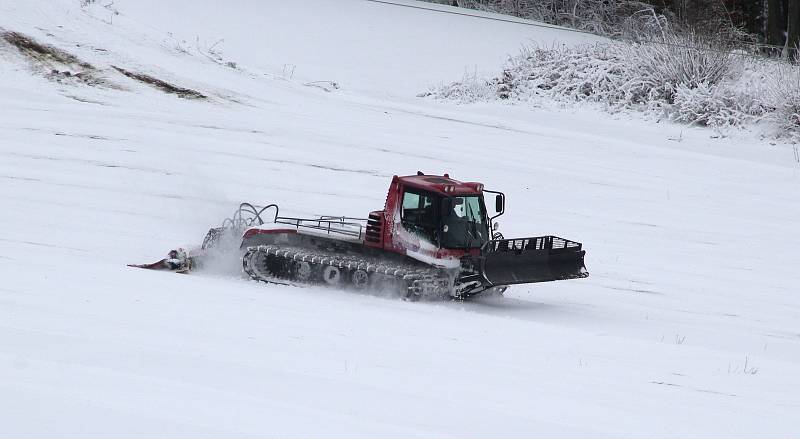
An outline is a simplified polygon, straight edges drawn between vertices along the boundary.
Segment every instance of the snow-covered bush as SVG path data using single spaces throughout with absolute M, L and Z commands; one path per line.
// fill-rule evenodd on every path
M 731 73 L 733 65 L 733 55 L 723 51 L 708 52 L 689 48 L 702 43 L 694 35 L 680 36 L 671 35 L 657 42 L 631 44 L 620 42 L 586 45 L 572 48 L 563 46 L 548 48 L 534 47 L 523 49 L 519 55 L 510 59 L 499 80 L 501 98 L 518 98 L 522 96 L 547 94 L 554 98 L 578 101 L 586 100 L 606 103 L 613 107 L 643 104 L 650 106 L 656 101 L 672 104 L 679 86 L 683 86 L 684 90 L 697 88 L 701 84 L 713 87 Z
M 508 60 L 500 76 L 489 81 L 472 76 L 463 81 L 435 88 L 424 95 L 464 103 L 497 99 L 520 102 L 551 100 L 570 103 L 589 102 L 598 104 L 609 111 L 636 110 L 657 118 L 666 117 L 678 122 L 716 127 L 735 126 L 766 119 L 777 120 L 784 131 L 800 135 L 800 71 L 797 66 L 772 60 L 751 58 L 743 54 L 725 50 L 690 34 L 681 37 L 669 34 L 658 41 L 631 43 L 617 41 L 578 46 L 527 47 Z
M 439 86 L 417 96 L 422 97 L 427 97 L 431 96 L 438 99 L 450 100 L 461 103 L 467 103 L 494 100 L 497 96 L 497 91 L 496 81 L 491 81 L 480 78 L 475 74 L 465 74 L 461 81 Z
M 691 33 L 678 35 L 666 33 L 657 40 L 637 44 L 617 43 L 612 46 L 622 53 L 621 58 L 625 60 L 626 74 L 629 78 L 638 81 L 637 89 L 631 90 L 641 99 L 655 90 L 659 96 L 671 103 L 679 86 L 690 89 L 696 88 L 702 84 L 706 86 L 715 86 L 731 73 L 734 61 L 734 55 Z
M 693 87 L 683 84 L 678 85 L 673 96 L 674 104 L 672 108 L 674 121 L 717 127 L 736 125 L 740 123 L 746 118 L 746 114 L 741 111 L 734 95 L 725 87 L 701 83 Z
M 611 104 L 624 99 L 622 65 L 624 64 L 619 53 L 608 46 L 598 45 L 590 45 L 577 50 L 563 46 L 559 46 L 547 49 L 535 47 L 524 48 L 518 56 L 511 59 L 498 80 L 498 94 L 500 98 L 523 100 L 542 95 L 561 100 L 602 102 Z
M 770 106 L 774 108 L 773 117 L 782 129 L 794 136 L 800 136 L 800 71 L 797 67 L 789 65 L 781 65 L 774 69 L 776 73 L 771 76 L 767 88 L 766 99 Z

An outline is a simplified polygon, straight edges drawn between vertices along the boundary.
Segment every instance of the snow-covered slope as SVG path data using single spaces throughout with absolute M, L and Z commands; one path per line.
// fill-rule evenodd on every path
M 709 131 L 613 118 L 588 111 L 552 112 L 499 105 L 457 106 L 414 98 L 428 85 L 495 68 L 503 57 L 533 37 L 546 44 L 580 42 L 586 35 L 360 0 L 288 2 L 242 1 L 226 5 L 187 1 L 117 0 L 112 7 L 62 0 L 31 2 L 0 1 L 0 27 L 58 47 L 92 65 L 96 86 L 72 75 L 86 68 L 33 59 L 0 41 L 0 423 L 6 437 L 603 437 L 791 437 L 798 431 L 800 339 L 797 259 L 800 169 L 790 147 L 711 138 Z M 381 207 L 390 177 L 421 170 L 482 182 L 509 195 L 508 212 L 500 221 L 505 236 L 556 234 L 585 242 L 590 279 L 514 288 L 502 300 L 474 303 L 413 303 L 323 289 L 263 286 L 233 276 L 173 275 L 126 268 L 125 263 L 156 260 L 176 244 L 197 242 L 240 201 L 277 202 L 290 214 L 326 213 L 359 216 Z M 196 90 L 209 99 L 187 101 L 125 76 L 112 66 Z

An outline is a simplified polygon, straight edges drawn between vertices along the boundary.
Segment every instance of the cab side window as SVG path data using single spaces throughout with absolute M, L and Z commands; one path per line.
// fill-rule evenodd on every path
M 405 217 L 406 210 L 411 209 L 411 210 L 418 209 L 419 203 L 420 195 L 414 192 L 406 191 L 403 198 L 403 213 Z
M 437 223 L 436 216 L 435 200 L 433 196 L 420 192 L 408 189 L 404 193 L 402 203 L 401 219 L 403 225 L 407 230 L 420 236 L 432 242 L 435 242 L 436 230 Z

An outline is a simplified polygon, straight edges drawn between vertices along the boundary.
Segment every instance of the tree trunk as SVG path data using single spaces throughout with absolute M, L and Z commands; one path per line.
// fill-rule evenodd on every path
M 793 60 L 797 60 L 797 50 L 800 45 L 800 2 L 796 1 L 789 1 L 787 15 L 788 15 L 786 52 L 785 56 Z
M 753 34 L 764 35 L 765 33 L 764 22 L 762 12 L 764 9 L 765 0 L 754 0 L 752 1 L 746 1 L 740 3 L 748 31 Z
M 782 13 L 782 0 L 768 0 L 767 5 L 767 12 L 768 16 L 767 21 L 767 43 L 771 45 L 780 46 L 784 46 L 783 29 L 783 23 L 785 23 L 785 17 Z

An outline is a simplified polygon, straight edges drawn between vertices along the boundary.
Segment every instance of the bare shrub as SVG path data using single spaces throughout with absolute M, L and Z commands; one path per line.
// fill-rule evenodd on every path
M 605 0 L 458 0 L 457 4 L 462 7 L 477 10 L 500 13 L 542 22 L 579 29 L 599 34 L 613 36 L 620 35 L 623 30 L 623 25 L 630 16 L 640 10 L 651 7 L 644 2 L 636 0 L 609 1 Z M 452 0 L 425 0 L 430 2 L 452 4 Z
M 577 46 L 527 47 L 508 60 L 501 74 L 488 81 L 475 76 L 466 77 L 461 81 L 433 89 L 423 96 L 469 102 L 497 99 L 526 102 L 545 99 L 569 103 L 590 102 L 599 104 L 609 111 L 636 110 L 654 117 L 666 117 L 678 122 L 714 127 L 738 126 L 763 120 L 777 121 L 782 133 L 800 137 L 800 67 L 785 63 L 747 57 L 716 45 L 711 41 L 688 33 L 681 36 L 665 31 L 659 40 L 636 43 L 612 42 Z
M 497 81 L 500 98 L 522 99 L 526 96 L 547 95 L 558 100 L 602 102 L 612 104 L 625 99 L 624 93 L 622 67 L 623 63 L 619 52 L 614 50 L 610 45 L 585 45 L 577 49 L 564 46 L 557 46 L 550 48 L 531 47 L 523 48 L 518 56 L 510 59 L 501 77 Z
M 546 93 L 557 99 L 603 102 L 612 106 L 627 106 L 661 101 L 673 105 L 677 88 L 682 85 L 684 91 L 701 87 L 713 87 L 731 73 L 734 65 L 731 54 L 723 51 L 705 51 L 692 48 L 701 40 L 692 36 L 685 37 L 666 33 L 661 41 L 632 44 L 617 42 L 574 47 L 558 46 L 550 48 L 532 47 L 523 49 L 519 55 L 509 60 L 502 76 L 497 80 L 502 98 L 512 98 L 517 95 Z
M 780 65 L 775 68 L 775 72 L 769 79 L 767 88 L 766 99 L 769 105 L 774 108 L 773 116 L 781 128 L 795 136 L 800 135 L 800 70 L 797 66 L 789 65 Z
M 737 125 L 745 118 L 745 114 L 741 111 L 735 97 L 724 87 L 701 83 L 692 88 L 684 84 L 679 84 L 674 94 L 673 119 L 680 122 L 716 127 Z
M 620 37 L 637 41 L 644 36 L 648 38 L 666 29 L 679 33 L 693 31 L 737 45 L 742 49 L 746 46 L 757 47 L 752 44 L 760 41 L 759 36 L 745 30 L 747 26 L 741 16 L 734 20 L 736 13 L 728 9 L 724 2 L 704 2 L 676 1 L 655 2 L 650 0 L 456 0 L 422 0 L 429 2 L 459 6 L 465 8 L 499 13 L 572 28 L 606 36 Z
M 731 73 L 734 64 L 733 59 L 734 55 L 729 51 L 721 49 L 710 41 L 693 33 L 679 34 L 666 32 L 659 40 L 634 44 L 618 44 L 614 46 L 621 50 L 630 70 L 629 77 L 639 80 L 638 89 L 631 91 L 640 96 L 656 91 L 658 95 L 670 103 L 674 103 L 674 95 L 679 85 L 691 89 L 698 88 L 702 83 L 706 86 L 715 86 Z
M 426 92 L 419 94 L 418 97 L 432 97 L 438 99 L 450 100 L 461 103 L 468 103 L 495 100 L 497 97 L 497 85 L 496 81 L 489 81 L 478 77 L 477 74 L 465 74 L 461 81 L 435 87 Z

